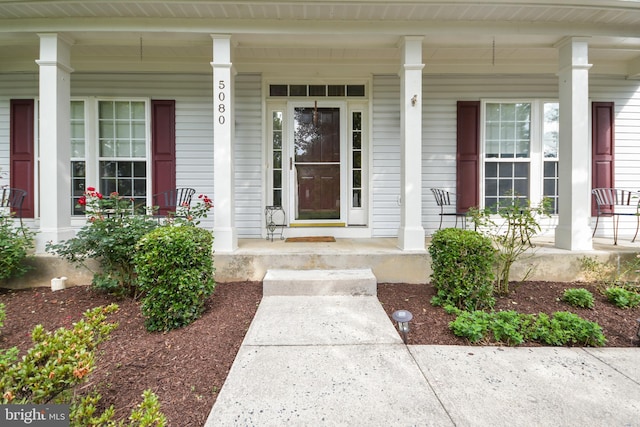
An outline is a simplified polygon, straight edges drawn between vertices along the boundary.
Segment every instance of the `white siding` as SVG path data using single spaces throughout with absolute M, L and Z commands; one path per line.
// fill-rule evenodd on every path
M 236 124 L 235 133 L 235 188 L 236 192 L 235 205 L 235 218 L 238 236 L 256 238 L 261 236 L 264 219 L 263 176 L 262 122 L 263 118 L 262 109 L 262 83 L 260 75 L 240 75 L 236 76 L 235 99 Z
M 400 207 L 399 203 L 400 191 L 400 103 L 399 99 L 400 87 L 400 79 L 395 76 L 375 76 L 373 80 L 372 144 L 373 150 L 373 161 L 371 173 L 372 199 L 371 205 L 373 226 L 372 235 L 376 237 L 393 237 L 397 236 L 400 223 Z
M 528 76 L 515 77 L 503 76 L 423 76 L 423 83 L 423 179 L 422 183 L 423 201 L 423 226 L 427 235 L 432 234 L 438 227 L 440 219 L 439 210 L 430 189 L 436 187 L 445 188 L 456 194 L 456 106 L 458 100 L 470 101 L 491 98 L 545 98 L 556 99 L 558 87 L 557 79 L 552 77 Z M 443 226 L 453 226 L 452 218 L 444 218 Z

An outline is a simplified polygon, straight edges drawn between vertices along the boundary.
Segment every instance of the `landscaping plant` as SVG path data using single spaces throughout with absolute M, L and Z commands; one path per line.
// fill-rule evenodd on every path
M 473 310 L 492 307 L 495 301 L 493 297 L 493 286 L 494 276 L 493 269 L 495 252 L 489 239 L 474 231 L 451 228 L 447 228 L 434 232 L 429 249 L 432 261 L 432 270 L 431 281 L 437 292 L 436 296 L 430 301 L 435 305 L 445 305 L 450 304 L 460 309 Z
M 33 345 L 22 358 L 18 359 L 19 351 L 17 347 L 0 351 L 0 403 L 5 404 L 70 404 L 70 426 L 76 427 L 93 426 L 123 426 L 112 420 L 115 413 L 114 407 L 110 407 L 98 416 L 94 416 L 101 396 L 94 393 L 84 396 L 76 396 L 73 391 L 76 386 L 86 382 L 88 376 L 95 368 L 95 353 L 99 344 L 108 339 L 111 332 L 116 328 L 117 324 L 107 322 L 107 316 L 118 309 L 117 305 L 113 304 L 105 307 L 97 307 L 84 313 L 84 317 L 69 329 L 61 328 L 53 332 L 45 331 L 41 325 L 36 326 L 31 333 Z M 143 401 L 132 412 L 129 418 L 131 426 L 165 426 L 166 422 L 160 408 L 157 396 L 147 390 L 143 395 Z M 4 306 L 0 306 L 0 319 L 4 319 Z
M 592 309 L 594 305 L 594 298 L 592 293 L 586 289 L 582 288 L 574 288 L 572 289 L 566 289 L 563 294 L 562 300 L 575 307 Z
M 640 294 L 632 291 L 620 286 L 613 286 L 605 289 L 604 294 L 610 302 L 620 308 L 624 309 L 629 308 L 633 308 L 640 305 Z
M 470 342 L 475 343 L 482 341 L 503 343 L 509 345 L 517 345 L 530 341 L 540 342 L 545 345 L 559 346 L 570 345 L 603 346 L 606 342 L 602 329 L 597 323 L 589 321 L 569 312 L 556 312 L 550 317 L 542 312 L 537 315 L 524 314 L 513 311 L 488 312 L 476 310 L 477 311 L 458 311 L 456 319 L 449 324 L 450 328 L 455 335 L 467 338 Z
M 145 293 L 142 299 L 142 313 L 146 317 L 145 324 L 148 331 L 166 331 L 186 326 L 202 315 L 205 301 L 214 291 L 212 248 L 213 237 L 210 231 L 190 225 L 175 225 L 158 228 L 144 236 L 137 245 L 134 258 L 140 289 Z
M 88 187 L 85 198 L 80 198 L 79 205 L 85 206 L 88 217 L 88 223 L 80 229 L 75 237 L 66 241 L 56 244 L 48 244 L 46 250 L 56 254 L 71 263 L 89 268 L 86 263 L 87 258 L 99 261 L 100 271 L 92 271 L 94 275 L 92 283 L 95 287 L 115 294 L 132 296 L 135 298 L 139 296 L 139 290 L 136 283 L 135 268 L 133 260 L 135 245 L 142 236 L 159 226 L 157 220 L 147 215 L 132 214 L 134 209 L 131 200 L 114 193 L 106 199 L 92 187 Z
M 519 198 L 513 198 L 508 202 L 489 208 L 481 210 L 471 208 L 468 213 L 474 223 L 475 228 L 491 239 L 497 251 L 496 264 L 496 277 L 495 288 L 498 293 L 504 295 L 508 294 L 511 269 L 514 263 L 533 247 L 531 240 L 541 229 L 539 222 L 540 217 L 549 215 L 550 201 L 545 198 L 539 207 L 533 207 L 528 200 L 524 201 Z
M 0 210 L 0 282 L 7 279 L 21 276 L 29 270 L 29 266 L 25 264 L 25 261 L 34 247 L 34 241 L 35 233 L 22 225 L 18 227 L 14 225 L 14 221 L 12 215 L 3 214 Z

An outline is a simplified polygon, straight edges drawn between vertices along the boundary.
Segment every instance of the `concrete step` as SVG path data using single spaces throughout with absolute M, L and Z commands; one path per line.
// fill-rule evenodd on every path
M 377 280 L 371 269 L 325 270 L 302 270 L 275 269 L 267 271 L 263 279 L 263 296 L 343 296 L 347 295 L 370 296 L 377 296 Z

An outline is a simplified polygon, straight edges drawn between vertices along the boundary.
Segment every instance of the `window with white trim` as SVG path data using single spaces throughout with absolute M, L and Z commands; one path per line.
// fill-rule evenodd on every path
M 71 156 L 71 199 L 73 215 L 84 215 L 84 207 L 76 207 L 88 186 L 93 186 L 106 197 L 115 191 L 122 197 L 130 198 L 133 204 L 143 212 L 147 202 L 149 160 L 148 149 L 150 143 L 148 109 L 147 100 L 103 100 L 93 101 L 85 100 L 71 100 L 70 122 L 71 126 L 70 140 Z
M 539 100 L 531 101 L 487 101 L 483 103 L 483 177 L 484 181 L 483 192 L 484 207 L 493 209 L 497 206 L 511 203 L 515 200 L 528 201 L 534 204 L 539 204 L 544 196 L 552 201 L 553 210 L 557 213 L 558 184 L 558 103 Z
M 98 104 L 98 141 L 99 153 L 98 157 L 99 190 L 106 196 L 116 191 L 120 196 L 130 197 L 135 205 L 143 208 L 146 204 L 147 186 L 147 114 L 146 102 L 140 101 L 101 100 Z

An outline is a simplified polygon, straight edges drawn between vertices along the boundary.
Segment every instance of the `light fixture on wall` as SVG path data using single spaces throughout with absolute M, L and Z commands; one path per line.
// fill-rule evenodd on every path
M 414 106 L 417 104 L 418 97 L 415 93 L 411 99 L 411 105 Z

